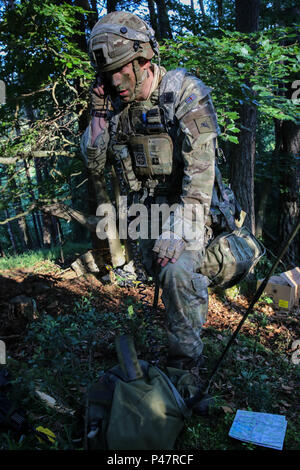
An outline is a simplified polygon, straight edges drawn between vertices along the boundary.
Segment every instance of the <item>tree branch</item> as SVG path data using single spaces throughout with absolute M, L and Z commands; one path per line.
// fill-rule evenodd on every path
M 27 210 L 12 217 L 10 217 L 3 221 L 0 221 L 0 225 L 4 225 L 12 221 L 25 216 L 29 214 L 35 207 L 35 204 L 32 204 Z
M 38 207 L 42 212 L 49 213 L 54 216 L 61 218 L 69 222 L 73 219 L 78 222 L 82 225 L 86 227 L 89 231 L 94 232 L 96 231 L 96 227 L 101 218 L 96 216 L 86 214 L 82 212 L 72 208 L 66 204 L 57 202 L 46 206 Z
M 0 164 L 8 165 L 17 163 L 20 159 L 23 159 L 29 156 L 31 156 L 34 158 L 45 158 L 49 157 L 58 156 L 74 158 L 77 154 L 72 152 L 60 151 L 28 151 L 30 152 L 25 152 L 21 154 L 19 154 L 15 157 L 0 157 Z
M 69 222 L 73 219 L 78 222 L 92 232 L 96 232 L 96 227 L 101 218 L 96 216 L 86 214 L 82 212 L 72 208 L 66 204 L 57 202 L 49 205 L 40 206 L 37 202 L 33 204 L 25 211 L 9 218 L 3 221 L 0 221 L 0 225 L 4 225 L 12 221 L 25 216 L 29 214 L 32 210 L 37 209 L 41 211 L 63 219 Z

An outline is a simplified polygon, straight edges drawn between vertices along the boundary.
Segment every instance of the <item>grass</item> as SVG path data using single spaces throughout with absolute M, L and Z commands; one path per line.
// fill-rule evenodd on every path
M 60 247 L 57 246 L 50 249 L 42 249 L 35 251 L 28 251 L 18 255 L 9 255 L 3 258 L 0 258 L 0 272 L 6 270 L 14 269 L 19 268 L 28 268 L 33 266 L 44 261 L 54 261 L 60 259 Z M 90 248 L 90 244 L 81 244 L 77 243 L 67 242 L 63 248 L 64 256 L 72 255 L 76 254 L 78 256 L 86 251 Z

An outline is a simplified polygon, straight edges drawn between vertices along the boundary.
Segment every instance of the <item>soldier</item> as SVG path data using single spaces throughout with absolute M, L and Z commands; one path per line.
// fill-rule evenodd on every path
M 103 202 L 103 171 L 108 155 L 122 164 L 129 191 L 137 201 L 150 205 L 154 203 L 172 205 L 177 202 L 174 214 L 170 214 L 163 222 L 157 239 L 141 239 L 140 244 L 146 269 L 151 272 L 153 261 L 159 268 L 158 276 L 162 292 L 162 299 L 166 308 L 166 325 L 169 344 L 168 365 L 183 369 L 191 369 L 199 364 L 202 352 L 201 330 L 206 318 L 208 307 L 208 278 L 198 272 L 212 231 L 207 227 L 215 175 L 215 155 L 216 139 L 219 131 L 209 89 L 201 80 L 181 69 L 167 71 L 161 66 L 151 62 L 152 57 L 159 54 L 153 30 L 139 17 L 127 12 L 113 12 L 101 18 L 93 28 L 89 43 L 89 51 L 92 62 L 97 71 L 97 81 L 92 91 L 92 119 L 82 138 L 81 149 L 98 191 L 98 203 Z M 197 240 L 190 236 L 193 220 L 196 224 Z M 183 211 L 188 205 L 192 205 L 193 211 Z M 150 225 L 157 221 L 150 220 Z

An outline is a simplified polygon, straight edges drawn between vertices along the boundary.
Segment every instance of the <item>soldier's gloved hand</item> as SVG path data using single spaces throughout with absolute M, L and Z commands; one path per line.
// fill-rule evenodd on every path
M 157 263 L 164 267 L 170 261 L 174 264 L 184 250 L 186 246 L 185 241 L 174 233 L 169 231 L 167 231 L 162 233 L 155 243 L 153 250 L 157 255 Z
M 95 80 L 92 85 L 90 90 L 91 104 L 92 114 L 94 114 L 98 112 L 102 112 L 105 113 L 106 111 L 106 99 L 103 81 L 102 81 L 100 76 L 96 74 Z
M 90 93 L 91 99 L 91 115 L 93 116 L 91 122 L 91 147 L 97 146 L 96 140 L 99 135 L 103 132 L 107 125 L 107 112 L 109 103 L 105 91 L 104 83 L 99 75 L 96 75 L 95 80 L 91 87 Z

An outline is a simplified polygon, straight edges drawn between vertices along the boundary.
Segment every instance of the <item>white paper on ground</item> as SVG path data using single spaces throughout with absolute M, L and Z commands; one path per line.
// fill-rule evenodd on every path
M 241 410 L 237 410 L 236 415 L 228 435 L 236 439 L 262 446 L 282 450 L 287 426 L 287 422 L 285 416 L 258 412 L 253 412 Z

